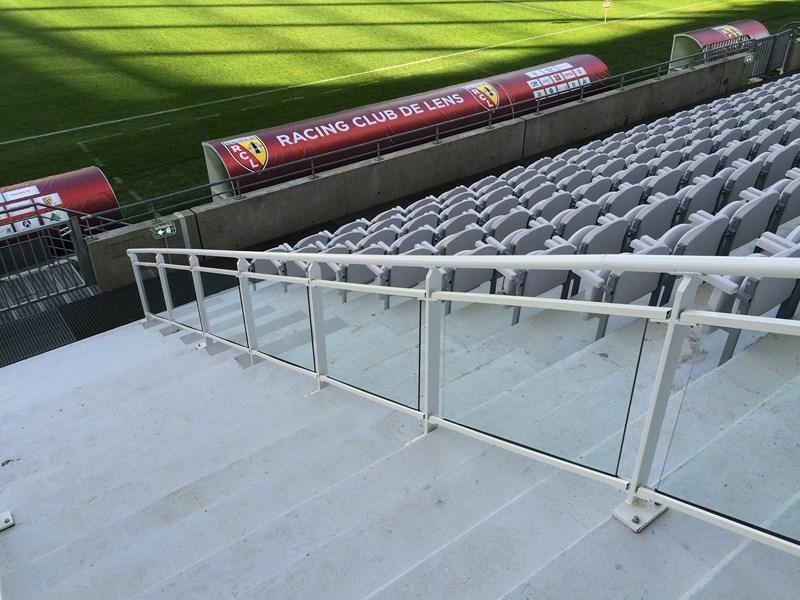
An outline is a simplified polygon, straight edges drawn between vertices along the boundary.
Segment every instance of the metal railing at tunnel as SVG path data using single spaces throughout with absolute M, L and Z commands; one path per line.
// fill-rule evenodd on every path
M 750 76 L 763 76 L 779 69 L 784 65 L 789 42 L 797 36 L 794 29 L 761 39 L 742 40 L 717 48 L 678 59 L 661 62 L 608 77 L 553 96 L 512 103 L 507 116 L 500 120 L 490 111 L 425 126 L 400 135 L 373 140 L 348 147 L 346 151 L 341 150 L 324 153 L 275 166 L 269 166 L 259 172 L 260 181 L 252 183 L 252 174 L 236 176 L 200 184 L 165 194 L 125 204 L 122 208 L 125 221 L 133 223 L 158 217 L 158 215 L 194 207 L 215 200 L 242 196 L 265 186 L 265 178 L 270 186 L 299 178 L 317 178 L 321 172 L 361 160 L 381 160 L 389 153 L 423 143 L 438 143 L 447 137 L 483 127 L 492 127 L 500 122 L 518 117 L 537 114 L 562 104 L 566 101 L 581 101 L 596 93 L 619 90 L 643 81 L 659 79 L 674 71 L 690 69 L 743 53 L 751 55 Z M 118 208 L 95 214 L 99 218 L 116 218 Z
M 101 227 L 109 220 L 93 219 L 88 215 L 67 209 L 52 210 L 50 206 L 42 206 L 48 209 L 45 219 L 41 219 L 38 211 L 34 219 L 28 216 L 3 224 L 4 235 L 0 235 L 0 321 L 17 318 L 28 313 L 28 308 L 36 303 L 85 288 L 89 288 L 95 284 L 94 274 L 85 239 L 88 227 Z
M 413 256 L 306 254 L 194 250 L 129 249 L 129 253 L 146 320 L 169 324 L 171 332 L 188 331 L 210 343 L 234 347 L 246 358 L 270 360 L 315 377 L 320 386 L 334 385 L 419 418 L 427 433 L 438 427 L 453 430 L 628 492 L 614 516 L 638 532 L 669 507 L 800 556 L 800 470 L 790 451 L 797 436 L 797 392 L 800 388 L 800 323 L 793 319 L 800 296 L 800 258 L 599 255 L 537 256 Z M 484 269 L 526 271 L 529 275 L 548 272 L 642 274 L 677 277 L 674 298 L 663 305 L 502 294 L 499 287 L 462 292 L 448 290 L 449 273 Z M 707 310 L 702 284 L 724 286 L 743 279 L 754 283 L 736 297 L 736 307 L 746 307 L 756 283 L 785 282 L 792 300 L 774 316 L 760 316 L 737 310 Z M 424 285 L 411 288 L 352 283 L 331 278 L 331 265 L 423 270 Z M 304 277 L 256 273 L 252 265 L 261 260 L 296 261 L 308 268 Z M 523 320 L 511 318 L 515 310 L 527 311 Z M 767 443 L 779 444 L 778 450 L 764 454 Z

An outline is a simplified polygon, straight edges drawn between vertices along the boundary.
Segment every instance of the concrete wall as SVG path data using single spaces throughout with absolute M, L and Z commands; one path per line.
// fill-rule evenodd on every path
M 191 211 L 182 211 L 162 218 L 166 222 L 175 222 L 178 227 L 178 232 L 175 236 L 155 241 L 150 231 L 151 222 L 137 224 L 101 234 L 87 240 L 87 246 L 98 286 L 103 292 L 133 283 L 133 273 L 127 253 L 128 248 L 185 248 L 181 227 L 186 226 L 191 247 L 202 247 L 195 216 Z
M 438 143 L 429 143 L 393 153 L 380 160 L 369 160 L 322 173 L 315 179 L 304 178 L 254 192 L 242 198 L 219 201 L 191 209 L 192 246 L 219 249 L 239 249 L 277 238 L 370 208 L 405 198 L 549 151 L 610 131 L 728 93 L 748 85 L 748 69 L 743 57 L 734 57 L 718 63 L 668 75 L 658 80 L 651 80 L 544 111 L 537 116 L 528 116 L 447 138 Z M 132 274 L 125 252 L 128 248 L 157 245 L 149 233 L 149 224 L 144 224 L 101 235 L 88 243 L 99 287 L 105 291 L 132 282 Z M 170 245 L 182 245 L 180 238 L 169 238 Z
M 790 42 L 786 62 L 784 68 L 784 73 L 792 73 L 800 70 L 800 38 L 796 38 Z

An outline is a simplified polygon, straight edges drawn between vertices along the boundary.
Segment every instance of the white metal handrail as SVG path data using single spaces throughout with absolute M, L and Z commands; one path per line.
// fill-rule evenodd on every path
M 334 385 L 420 418 L 427 433 L 437 427 L 447 428 L 628 492 L 627 500 L 615 509 L 615 516 L 637 533 L 659 516 L 668 506 L 785 551 L 800 556 L 800 545 L 780 534 L 665 495 L 648 487 L 648 478 L 653 471 L 656 448 L 666 435 L 664 425 L 684 341 L 692 325 L 710 325 L 729 329 L 751 330 L 800 337 L 800 322 L 787 319 L 705 311 L 694 308 L 698 287 L 707 274 L 800 279 L 800 258 L 752 257 L 712 257 L 617 255 L 530 256 L 425 256 L 323 254 L 146 248 L 128 250 L 145 317 L 193 331 L 197 330 L 173 319 L 172 296 L 165 272 L 172 269 L 191 273 L 199 313 L 201 333 L 206 340 L 234 346 L 257 357 L 288 364 L 258 349 L 250 285 L 255 280 L 301 285 L 307 288 L 309 307 L 309 327 L 314 358 L 314 370 L 288 365 L 315 376 L 319 385 Z M 530 308 L 638 318 L 667 325 L 631 479 L 601 471 L 446 419 L 441 411 L 442 339 L 445 304 L 449 302 L 519 306 Z M 422 304 L 422 316 L 419 326 L 419 365 L 421 381 L 417 408 L 402 405 L 329 376 L 320 291 L 324 288 L 384 295 L 405 295 Z M 680 277 L 673 302 L 667 306 L 649 306 L 567 299 L 443 291 L 441 270 L 462 268 L 539 270 L 598 270 L 669 273 Z M 205 295 L 200 277 L 201 272 L 237 277 L 246 339 L 245 347 L 210 332 L 204 306 Z M 414 267 L 428 269 L 423 288 L 401 288 L 321 279 L 322 263 Z M 297 261 L 309 265 L 306 277 L 252 273 L 252 260 Z M 143 283 L 141 267 L 156 267 L 166 308 L 166 316 L 151 314 Z M 236 268 L 200 266 L 199 258 L 236 259 Z M 186 256 L 185 264 L 166 264 L 164 256 Z M 138 260 L 140 255 L 155 255 L 155 262 Z
M 598 270 L 652 272 L 675 274 L 700 274 L 741 275 L 759 277 L 800 278 L 800 258 L 715 256 L 711 257 L 685 256 L 648 256 L 628 254 L 521 256 L 502 255 L 492 256 L 383 255 L 259 252 L 212 250 L 143 248 L 127 250 L 130 257 L 137 257 L 141 254 L 189 256 L 254 260 L 276 260 L 288 262 L 321 263 L 329 264 L 394 266 L 449 269 L 462 268 L 488 269 Z

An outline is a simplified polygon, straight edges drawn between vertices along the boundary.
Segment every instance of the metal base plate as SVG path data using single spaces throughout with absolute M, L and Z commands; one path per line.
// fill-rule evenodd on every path
M 168 326 L 158 331 L 164 336 L 172 335 L 182 330 L 176 326 L 172 325 L 168 325 Z
M 636 498 L 632 503 L 624 502 L 617 506 L 614 510 L 614 517 L 631 529 L 635 533 L 641 532 L 667 510 L 667 507 L 659 503 L 649 501 Z
M 11 514 L 9 511 L 0 513 L 0 532 L 13 526 L 15 523 Z

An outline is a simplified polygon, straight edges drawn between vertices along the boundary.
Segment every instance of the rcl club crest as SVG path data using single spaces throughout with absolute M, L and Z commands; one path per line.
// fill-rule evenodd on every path
M 268 160 L 268 151 L 266 145 L 256 134 L 231 140 L 222 142 L 222 144 L 230 153 L 235 160 L 244 168 L 252 172 L 260 171 L 266 167 Z
M 741 30 L 733 26 L 729 25 L 725 25 L 712 28 L 717 31 L 727 38 L 730 39 L 737 39 L 745 36 Z
M 493 85 L 487 82 L 482 82 L 474 84 L 468 85 L 465 89 L 485 108 L 490 111 L 498 108 L 500 100 L 497 90 Z

